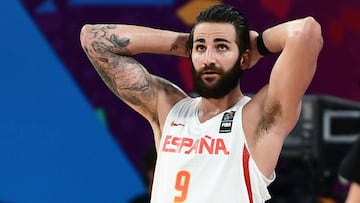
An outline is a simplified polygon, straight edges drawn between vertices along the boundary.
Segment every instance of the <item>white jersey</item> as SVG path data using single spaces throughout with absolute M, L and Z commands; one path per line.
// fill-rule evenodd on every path
M 199 123 L 198 112 L 198 106 L 200 102 L 200 98 L 186 98 L 177 103 L 170 111 L 165 123 L 159 147 L 152 192 L 152 196 L 151 203 L 224 203 L 253 203 L 264 202 L 270 198 L 267 187 L 275 178 L 275 172 L 271 179 L 266 178 L 258 169 L 248 150 L 242 126 L 242 107 L 251 99 L 248 97 L 243 97 L 237 104 L 220 114 L 210 119 L 203 123 Z

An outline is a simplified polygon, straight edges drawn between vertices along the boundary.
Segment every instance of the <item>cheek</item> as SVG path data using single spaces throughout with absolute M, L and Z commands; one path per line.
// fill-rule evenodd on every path
M 229 55 L 222 57 L 224 58 L 223 63 L 224 66 L 227 67 L 231 68 L 232 67 L 237 64 L 234 63 L 239 63 L 238 56 L 239 58 L 238 54 L 229 54 Z
M 199 69 L 203 64 L 201 63 L 203 63 L 202 56 L 198 54 L 193 54 L 191 57 L 192 63 L 195 69 Z
M 227 72 L 234 68 L 237 64 L 235 64 L 239 61 L 235 61 L 231 60 L 233 61 L 228 61 L 225 63 L 221 64 L 224 71 L 225 72 Z

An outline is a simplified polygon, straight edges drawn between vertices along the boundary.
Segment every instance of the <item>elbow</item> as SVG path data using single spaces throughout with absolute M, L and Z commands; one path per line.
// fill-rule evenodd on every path
M 307 38 L 311 41 L 308 43 L 314 43 L 314 46 L 317 46 L 319 50 L 322 48 L 323 44 L 323 40 L 321 26 L 319 22 L 317 21 L 312 17 L 306 17 L 305 19 L 304 28 L 307 32 L 308 37 Z
M 81 28 L 80 35 L 80 40 L 81 46 L 85 49 L 89 42 L 89 33 L 91 32 L 89 32 L 91 25 L 87 24 L 86 24 Z
M 294 25 L 290 27 L 290 30 L 287 41 L 290 44 L 292 44 L 296 47 L 300 49 L 302 48 L 307 50 L 308 51 L 313 50 L 316 54 L 317 52 L 318 55 L 322 48 L 323 44 L 323 40 L 321 28 L 321 24 L 312 17 L 310 16 L 302 19 L 293 24 Z
M 314 17 L 310 16 L 305 18 L 304 17 L 303 22 L 301 28 L 299 39 L 303 41 L 305 43 L 309 45 L 312 45 L 318 52 L 322 49 L 323 45 L 323 40 L 321 26 L 320 24 Z

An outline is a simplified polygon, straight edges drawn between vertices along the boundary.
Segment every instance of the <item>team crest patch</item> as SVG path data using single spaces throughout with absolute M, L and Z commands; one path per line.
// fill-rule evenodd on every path
M 232 128 L 233 119 L 235 114 L 235 111 L 231 111 L 229 112 L 225 112 L 222 118 L 222 120 L 220 126 L 219 133 L 227 133 L 231 132 Z

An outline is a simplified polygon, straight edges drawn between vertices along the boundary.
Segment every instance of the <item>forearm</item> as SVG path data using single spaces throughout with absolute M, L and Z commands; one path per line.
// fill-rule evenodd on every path
M 290 44 L 289 42 L 293 42 L 297 44 L 296 49 L 301 50 L 301 49 L 305 50 L 310 48 L 314 48 L 314 51 L 317 52 L 321 49 L 322 43 L 321 28 L 317 21 L 311 17 L 304 18 L 286 22 L 267 29 L 263 33 L 263 41 L 265 46 L 269 51 L 274 53 L 281 52 L 286 46 Z
M 133 55 L 141 53 L 146 53 L 163 54 L 181 56 L 187 56 L 186 44 L 188 39 L 188 34 L 165 30 L 163 30 L 146 27 L 131 25 L 111 25 L 102 24 L 98 25 L 85 25 L 81 31 L 81 42 L 83 46 L 93 44 L 94 41 L 102 43 L 114 54 L 125 55 Z
M 299 54 L 305 53 L 304 57 L 306 58 L 315 59 L 309 63 L 314 63 L 316 59 L 318 54 L 321 49 L 323 41 L 321 34 L 321 28 L 319 24 L 311 17 L 289 21 L 269 28 L 259 34 L 258 32 L 251 30 L 249 34 L 250 34 L 251 49 L 251 59 L 250 68 L 257 63 L 259 59 L 263 57 L 272 53 L 277 53 L 281 52 L 285 49 L 299 56 Z

